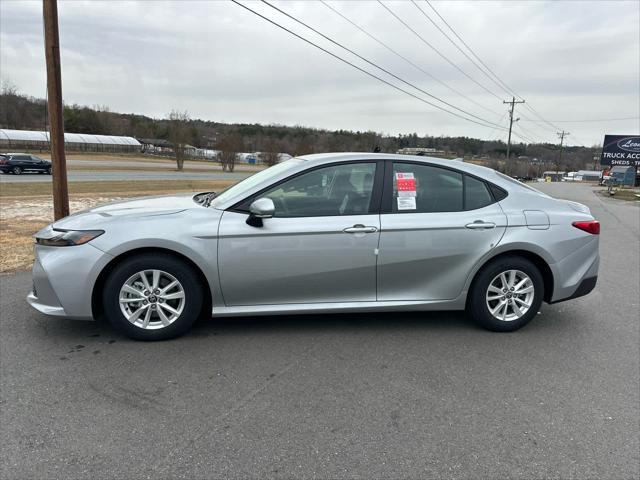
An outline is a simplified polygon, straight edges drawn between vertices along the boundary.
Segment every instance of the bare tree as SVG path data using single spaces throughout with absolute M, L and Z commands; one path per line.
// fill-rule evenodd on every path
M 263 145 L 262 158 L 267 166 L 272 166 L 278 163 L 280 148 L 279 142 L 275 138 L 269 137 Z
M 219 158 L 222 165 L 223 171 L 233 172 L 238 154 L 243 150 L 243 144 L 242 137 L 238 134 L 232 133 L 234 134 L 227 134 L 220 138 L 218 142 L 218 148 L 220 151 Z
M 169 114 L 168 137 L 169 141 L 173 144 L 173 147 L 176 158 L 177 170 L 182 171 L 183 169 L 186 147 L 191 135 L 189 127 L 190 118 L 187 111 L 181 111 L 174 110 Z

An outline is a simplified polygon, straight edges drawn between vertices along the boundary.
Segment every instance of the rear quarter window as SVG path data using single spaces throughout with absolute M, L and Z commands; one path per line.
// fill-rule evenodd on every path
M 488 188 L 486 183 L 473 177 L 467 175 L 465 178 L 465 210 L 473 210 L 481 208 L 491 204 L 494 200 Z

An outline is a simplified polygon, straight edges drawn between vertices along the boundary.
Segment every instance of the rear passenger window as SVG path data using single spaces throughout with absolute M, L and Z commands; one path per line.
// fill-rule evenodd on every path
M 392 213 L 421 213 L 444 212 L 454 212 L 463 210 L 463 185 L 462 174 L 448 169 L 425 165 L 402 163 L 394 163 L 393 170 L 393 196 Z
M 475 178 L 466 175 L 465 180 L 465 210 L 472 210 L 481 208 L 493 203 L 492 197 L 485 183 Z

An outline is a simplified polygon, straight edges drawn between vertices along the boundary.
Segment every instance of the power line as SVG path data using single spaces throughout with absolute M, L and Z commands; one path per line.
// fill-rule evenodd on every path
M 399 81 L 440 102 L 452 108 L 483 122 L 494 125 L 492 122 L 462 109 L 440 98 L 409 82 L 371 61 L 349 48 L 336 41 L 314 28 L 302 21 L 279 8 L 265 0 L 262 0 L 263 3 L 294 21 L 307 28 L 328 41 L 350 53 L 370 65 L 380 70 Z
M 492 70 L 482 60 L 461 37 L 455 30 L 440 14 L 430 2 L 429 0 L 425 0 L 425 1 L 435 13 L 469 51 L 495 78 L 504 88 L 514 96 L 521 99 L 524 98 L 515 92 Z M 528 103 L 524 106 L 543 122 L 551 127 L 551 131 L 555 133 L 559 128 L 545 119 Z M 523 114 L 521 118 L 527 118 Z
M 497 130 L 497 128 L 495 128 L 489 133 L 488 138 L 490 141 Z M 501 123 L 504 119 L 508 112 L 506 110 L 498 122 L 499 123 Z
M 491 68 L 489 68 L 467 43 L 463 40 L 453 27 L 451 27 L 447 21 L 446 21 L 429 1 L 430 0 L 424 0 L 436 14 L 443 22 L 469 51 L 486 69 L 486 70 L 492 74 L 495 78 L 502 86 L 505 89 L 511 94 L 521 99 L 523 98 L 518 95 L 496 75 Z
M 619 118 L 592 119 L 576 120 L 550 120 L 550 122 L 561 123 L 590 123 L 614 121 L 638 120 L 639 121 L 640 117 L 621 117 Z M 541 121 L 533 120 L 525 120 L 531 122 L 538 123 L 542 123 Z
M 558 130 L 562 130 L 550 122 L 542 117 L 535 109 L 529 105 L 528 104 L 524 106 L 527 108 L 537 117 L 543 122 L 551 127 L 557 131 Z
M 378 38 L 376 37 L 347 17 L 342 13 L 330 5 L 324 0 L 319 0 L 323 5 L 338 15 L 353 26 L 386 49 L 406 62 L 430 78 L 461 97 L 490 113 L 499 116 L 500 114 L 493 110 L 483 105 L 466 95 L 452 87 L 445 82 L 436 77 L 403 55 L 398 52 Z
M 411 97 L 431 106 L 457 117 L 470 122 L 489 128 L 495 125 L 491 124 L 482 123 L 458 114 L 422 98 L 362 68 L 322 47 L 274 21 L 254 10 L 236 0 L 231 0 L 232 2 L 257 16 L 283 30 L 301 40 L 309 44 L 326 53 L 336 59 L 354 68 L 368 76 L 377 80 Z
M 468 74 L 457 65 L 449 59 L 436 48 L 432 45 L 426 40 L 388 7 L 381 0 L 377 0 L 380 5 L 384 8 L 394 17 L 416 36 L 426 45 L 429 47 L 448 63 L 469 79 L 479 86 L 488 93 L 500 100 L 502 99 L 495 93 L 490 90 L 485 86 L 476 80 Z
M 508 93 L 510 93 L 501 83 L 497 81 L 490 75 L 472 58 L 439 26 L 416 2 L 415 0 L 410 0 L 414 5 L 427 20 L 441 32 L 454 47 L 458 50 L 481 72 L 492 82 L 500 88 L 504 90 Z
M 533 138 L 537 138 L 539 141 L 539 143 L 552 143 L 544 138 L 542 135 L 536 133 L 524 128 L 521 123 L 522 121 L 521 119 L 517 124 L 518 128 L 523 132 L 529 136 Z

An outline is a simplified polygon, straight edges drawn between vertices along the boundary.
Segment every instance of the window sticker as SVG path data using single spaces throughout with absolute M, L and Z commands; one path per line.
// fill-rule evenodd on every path
M 403 197 L 403 196 L 397 197 L 397 207 L 398 211 L 405 210 L 416 210 L 416 200 L 415 196 L 408 197 L 410 196 Z
M 416 188 L 416 183 L 413 172 L 396 172 L 395 177 L 396 177 L 397 197 L 417 197 Z M 415 210 L 415 206 L 413 207 Z

